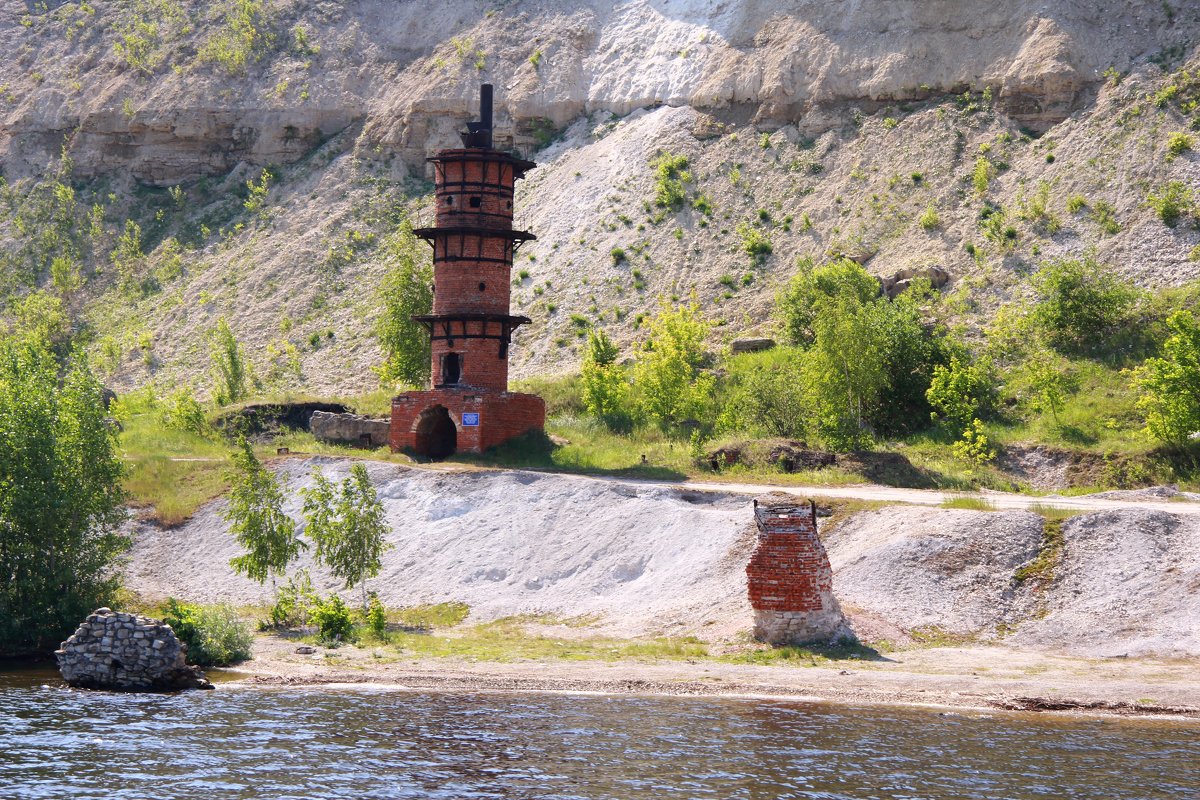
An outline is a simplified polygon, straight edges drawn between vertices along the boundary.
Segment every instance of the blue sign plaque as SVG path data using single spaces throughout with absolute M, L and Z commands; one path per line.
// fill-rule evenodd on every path
M 462 413 L 462 425 L 465 427 L 479 426 L 480 417 L 480 413 Z

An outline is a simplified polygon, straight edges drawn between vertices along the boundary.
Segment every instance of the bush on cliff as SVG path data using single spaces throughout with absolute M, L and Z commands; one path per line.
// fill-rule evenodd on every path
M 47 337 L 36 334 L 0 336 L 0 656 L 52 650 L 91 610 L 109 603 L 119 583 L 112 568 L 129 543 L 117 530 L 124 516 L 121 480 L 124 471 L 113 429 L 107 424 L 101 386 L 80 354 L 59 362 Z

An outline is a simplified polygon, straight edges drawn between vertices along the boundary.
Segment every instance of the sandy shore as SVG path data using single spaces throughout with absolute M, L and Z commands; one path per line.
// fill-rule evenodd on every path
M 894 704 L 916 706 L 1200 718 L 1200 664 L 1194 661 L 1100 660 L 1068 658 L 996 648 L 930 648 L 885 654 L 882 661 L 847 660 L 818 666 L 733 664 L 709 660 L 472 662 L 458 659 L 412 659 L 383 648 L 344 646 L 336 649 L 316 648 L 314 653 L 296 652 L 304 647 L 293 640 L 264 636 L 257 639 L 254 658 L 224 676 L 223 685 L 282 686 L 366 684 L 411 690 L 460 691 L 539 691 L 669 695 L 765 697 L 852 704 Z

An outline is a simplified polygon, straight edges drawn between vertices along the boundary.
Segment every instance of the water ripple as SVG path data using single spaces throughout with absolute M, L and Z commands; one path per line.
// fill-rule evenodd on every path
M 941 715 L 919 711 L 715 699 L 526 695 L 413 694 L 357 691 L 223 689 L 166 696 L 74 692 L 22 676 L 0 673 L 0 796 L 3 800 L 208 798 L 367 798 L 629 800 L 806 798 L 824 800 L 976 798 L 1200 798 L 1200 726 L 1185 724 L 999 716 Z

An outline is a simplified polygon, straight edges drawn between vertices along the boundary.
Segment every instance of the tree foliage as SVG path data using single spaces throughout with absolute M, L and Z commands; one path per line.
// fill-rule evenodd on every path
M 800 381 L 804 391 L 790 390 L 787 405 L 793 407 L 801 396 L 806 427 L 834 449 L 852 449 L 868 445 L 876 433 L 900 433 L 928 423 L 930 409 L 927 394 L 936 366 L 946 363 L 952 349 L 942 329 L 925 321 L 923 303 L 932 302 L 933 295 L 926 281 L 917 281 L 893 301 L 881 295 L 878 281 L 851 259 L 839 258 L 818 267 L 809 260 L 802 261 L 798 273 L 778 296 L 776 312 L 787 339 L 805 350 L 798 377 L 772 378 L 773 387 L 763 384 L 764 391 L 785 392 L 785 381 Z M 787 426 L 795 436 L 799 426 Z
M 1032 312 L 1033 320 L 1044 330 L 1051 345 L 1062 352 L 1073 353 L 1093 352 L 1101 345 L 1106 337 L 1128 324 L 1142 296 L 1141 292 L 1126 280 L 1097 262 L 1091 254 L 1079 259 L 1058 259 L 1047 262 L 1032 276 L 1031 281 L 1037 296 Z
M 1190 435 L 1200 430 L 1200 325 L 1190 312 L 1180 311 L 1173 314 L 1166 323 L 1171 334 L 1164 345 L 1162 357 L 1147 359 L 1138 373 L 1137 384 L 1142 393 L 1137 404 L 1145 419 L 1146 431 L 1157 440 L 1170 445 L 1179 446 L 1188 442 Z
M 711 396 L 715 381 L 713 377 L 701 370 L 704 354 L 704 341 L 710 325 L 701 317 L 699 307 L 694 301 L 674 308 L 663 301 L 658 314 L 648 322 L 650 335 L 637 359 L 634 371 L 640 406 L 646 417 L 664 426 L 697 416 Z
M 949 363 L 935 365 L 926 395 L 928 401 L 933 410 L 930 415 L 934 421 L 942 421 L 957 433 L 962 433 L 971 424 L 987 401 L 991 392 L 992 382 L 985 366 L 971 363 L 963 356 L 951 355 Z
M 239 442 L 239 449 L 232 454 L 233 467 L 229 475 L 232 486 L 224 516 L 238 542 L 247 552 L 234 558 L 230 562 L 235 571 L 263 584 L 267 578 L 283 574 L 305 545 L 296 534 L 294 521 L 283 512 L 283 492 L 273 473 L 264 467 L 255 455 L 249 443 L 243 437 Z
M 848 259 L 836 259 L 819 267 L 807 257 L 799 262 L 799 271 L 779 294 L 776 301 L 776 314 L 790 343 L 806 347 L 812 344 L 816 337 L 815 323 L 821 301 L 838 296 L 847 295 L 856 299 L 859 304 L 866 304 L 879 295 L 879 283 L 856 263 Z
M 428 331 L 411 317 L 430 313 L 433 301 L 433 274 L 431 265 L 423 256 L 410 226 L 406 223 L 384 242 L 384 249 L 390 266 L 379 288 L 383 311 L 376 324 L 376 335 L 384 352 L 384 361 L 377 371 L 383 386 L 390 388 L 398 383 L 422 388 L 430 377 L 430 343 Z
M 316 544 L 315 556 L 319 562 L 325 564 L 333 575 L 345 582 L 345 588 L 362 585 L 364 613 L 367 609 L 366 580 L 377 576 L 382 566 L 382 554 L 392 547 L 384 540 L 388 527 L 383 516 L 383 509 L 365 466 L 359 462 L 353 466 L 349 476 L 338 489 L 320 472 L 314 472 L 314 486 L 301 491 L 304 497 L 305 532 Z
M 214 385 L 214 398 L 219 405 L 227 405 L 244 399 L 249 393 L 249 373 L 243 348 L 232 331 L 226 319 L 222 317 L 218 321 L 216 328 L 210 333 L 210 357 L 212 364 L 212 378 Z
M 610 429 L 623 429 L 629 426 L 629 407 L 630 387 L 624 371 L 616 362 L 618 351 L 615 345 L 603 330 L 594 329 L 589 332 L 588 343 L 581 369 L 581 393 L 588 412 L 599 419 Z
M 721 412 L 715 425 L 720 432 L 743 431 L 765 436 L 794 438 L 806 436 L 809 417 L 805 351 L 799 348 L 781 347 L 769 351 L 739 355 L 726 362 L 727 377 Z
M 106 423 L 101 387 L 81 354 L 71 359 L 60 379 L 60 365 L 41 338 L 11 336 L 0 339 L 0 655 L 39 651 L 61 640 L 90 611 L 109 602 L 119 583 L 112 569 L 129 542 L 117 530 L 124 517 L 121 481 L 124 472 L 113 431 Z

